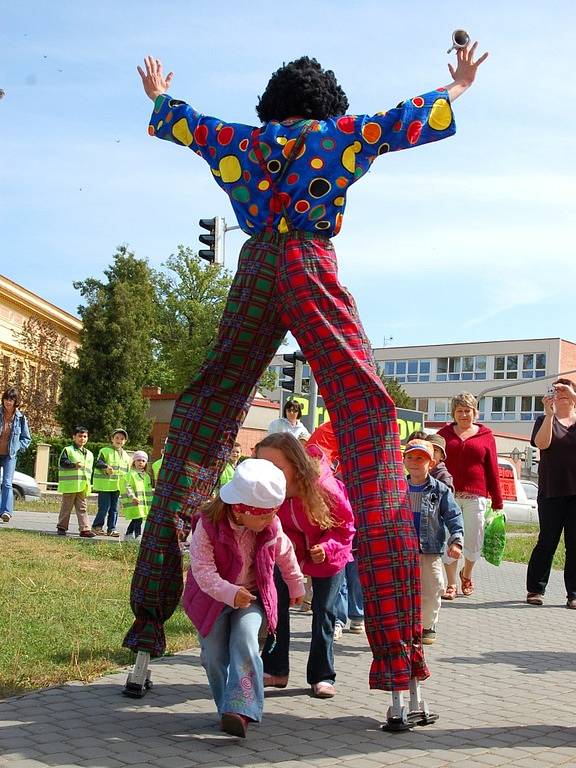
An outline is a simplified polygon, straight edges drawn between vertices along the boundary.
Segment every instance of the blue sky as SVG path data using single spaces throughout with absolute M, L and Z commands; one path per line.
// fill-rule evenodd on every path
M 574 222 L 576 218 L 576 79 L 573 74 L 574 3 L 566 1 L 450 2 L 293 1 L 288 5 L 260 1 L 203 4 L 176 0 L 169 2 L 35 0 L 4 5 L 0 33 L 0 87 L 7 93 L 0 105 L 0 272 L 73 313 L 81 299 L 71 282 L 102 274 L 119 244 L 125 243 L 157 267 L 182 243 L 197 248 L 198 219 L 222 214 L 233 225 L 232 207 L 212 180 L 204 162 L 185 149 L 146 136 L 151 103 L 144 95 L 135 66 L 150 52 L 175 72 L 171 93 L 203 111 L 229 120 L 256 123 L 254 106 L 270 75 L 283 62 L 308 53 L 335 71 L 350 100 L 351 112 L 375 112 L 450 81 L 446 54 L 453 28 L 465 27 L 490 55 L 472 89 L 454 104 L 458 133 L 444 142 L 379 158 L 366 178 L 351 189 L 342 233 L 335 239 L 341 278 L 353 293 L 372 344 L 408 345 L 508 338 L 559 336 L 574 340 L 571 299 L 575 273 Z M 227 266 L 233 271 L 243 235 L 228 233 Z

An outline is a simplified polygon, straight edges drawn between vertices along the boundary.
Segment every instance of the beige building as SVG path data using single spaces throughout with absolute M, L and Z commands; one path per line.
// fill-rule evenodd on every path
M 59 361 L 64 360 L 75 361 L 82 321 L 72 315 L 6 277 L 0 274 L 0 386 L 2 390 L 11 385 L 17 385 L 22 391 L 24 403 L 33 431 L 39 427 L 34 422 L 41 412 L 50 413 L 56 405 L 59 386 Z M 23 332 L 27 332 L 28 341 L 22 338 Z

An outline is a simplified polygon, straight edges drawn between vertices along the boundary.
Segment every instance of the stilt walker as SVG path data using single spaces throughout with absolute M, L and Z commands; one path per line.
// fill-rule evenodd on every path
M 215 180 L 229 196 L 241 228 L 250 236 L 243 246 L 215 344 L 202 368 L 176 402 L 152 509 L 147 520 L 132 584 L 131 605 L 136 619 L 123 644 L 139 653 L 129 684 L 131 695 L 145 693 L 150 684 L 145 655 L 160 656 L 165 650 L 164 623 L 177 607 L 183 587 L 180 540 L 188 535 L 194 510 L 211 494 L 250 405 L 257 382 L 288 331 L 292 332 L 310 365 L 331 416 L 341 456 L 343 476 L 357 520 L 360 576 L 365 600 L 366 629 L 373 656 L 369 682 L 371 688 L 395 692 L 389 720 L 423 721 L 428 717 L 417 684 L 429 676 L 421 644 L 419 553 L 406 493 L 394 404 L 377 374 L 370 346 L 359 319 L 353 298 L 338 280 L 336 258 L 331 240 L 341 229 L 348 187 L 364 176 L 377 156 L 446 138 L 455 132 L 451 103 L 471 85 L 487 53 L 475 61 L 475 45 L 458 50 L 456 67 L 449 66 L 453 81 L 447 86 L 403 102 L 393 109 L 373 115 L 347 115 L 348 99 L 332 74 L 307 56 L 285 65 L 273 74 L 257 107 L 261 127 L 226 122 L 203 114 L 167 94 L 173 73 L 164 76 L 161 62 L 149 56 L 139 70 L 146 93 L 155 102 L 149 133 L 191 149 L 208 163 Z M 410 710 L 404 717 L 401 691 L 410 691 Z

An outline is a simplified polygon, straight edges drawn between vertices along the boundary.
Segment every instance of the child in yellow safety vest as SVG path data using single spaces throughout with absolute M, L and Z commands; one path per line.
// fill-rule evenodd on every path
M 106 535 L 118 538 L 119 534 L 116 529 L 120 491 L 120 479 L 130 470 L 130 457 L 123 447 L 129 438 L 125 429 L 115 429 L 111 435 L 111 446 L 106 446 L 100 449 L 94 467 L 93 488 L 98 494 L 98 511 L 92 525 L 92 532 L 97 535 Z M 103 529 L 105 522 L 108 530 Z
M 91 451 L 85 448 L 88 437 L 87 427 L 76 426 L 73 433 L 73 444 L 64 448 L 61 453 L 58 466 L 58 492 L 62 494 L 62 501 L 57 526 L 57 535 L 66 536 L 72 509 L 75 509 L 78 520 L 79 536 L 92 539 L 95 535 L 91 530 L 87 510 L 87 498 L 91 491 L 90 484 L 94 457 Z
M 132 469 L 121 479 L 122 499 L 122 508 L 124 517 L 130 521 L 125 535 L 124 540 L 134 539 L 139 540 L 142 532 L 142 523 L 148 514 L 152 499 L 152 486 L 151 479 L 147 471 L 148 455 L 145 451 L 139 450 L 132 455 Z

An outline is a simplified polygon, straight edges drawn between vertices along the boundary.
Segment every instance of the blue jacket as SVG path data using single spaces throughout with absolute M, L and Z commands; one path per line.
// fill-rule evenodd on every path
M 26 416 L 16 408 L 10 434 L 8 448 L 10 458 L 15 458 L 18 452 L 23 452 L 30 445 L 31 437 Z M 4 422 L 4 412 L 2 407 L 0 407 L 0 431 L 2 430 Z
M 444 554 L 446 547 L 454 543 L 463 544 L 463 536 L 464 532 L 462 512 L 456 502 L 453 493 L 445 484 L 429 475 L 427 483 L 422 496 L 420 528 L 419 536 L 420 550 L 423 554 Z M 446 542 L 446 528 L 450 534 Z

